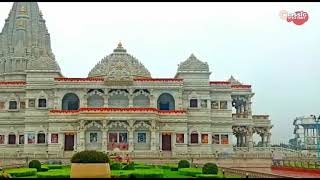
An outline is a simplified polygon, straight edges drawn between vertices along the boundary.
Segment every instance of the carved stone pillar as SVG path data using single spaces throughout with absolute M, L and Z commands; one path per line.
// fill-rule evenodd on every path
M 109 97 L 110 96 L 106 95 L 104 97 L 104 107 L 108 107 L 108 103 Z
M 107 135 L 108 129 L 106 128 L 104 129 L 102 129 L 102 151 L 106 151 L 107 149 Z
M 134 133 L 134 129 L 133 128 L 129 128 L 129 135 L 128 142 L 129 144 L 128 151 L 131 152 L 134 150 L 134 139 L 133 135 Z
M 267 135 L 267 137 L 266 146 L 269 147 L 270 145 L 271 134 L 270 131 Z
M 263 133 L 260 134 L 261 138 L 262 146 L 265 147 L 265 134 Z
M 77 146 L 77 150 L 80 151 L 86 150 L 85 149 L 85 130 L 84 129 L 80 129 L 79 134 L 78 132 L 79 136 L 79 146 Z
M 151 132 L 151 151 L 156 151 L 156 140 L 155 142 L 156 138 L 156 133 L 154 129 L 152 129 Z
M 247 138 L 247 143 L 246 144 L 250 152 L 250 150 L 253 150 L 253 129 L 250 127 L 248 127 L 247 132 L 247 136 L 246 140 Z
M 80 107 L 88 107 L 88 101 L 87 103 L 89 96 L 86 94 L 82 97 L 81 102 L 82 100 Z
M 134 96 L 133 93 L 133 89 L 129 89 L 129 95 L 128 93 L 129 103 L 129 108 L 132 108 L 133 106 L 133 100 Z
M 240 134 L 240 147 L 243 147 L 243 134 Z
M 236 134 L 237 142 L 237 147 L 240 147 L 240 135 L 238 134 Z
M 81 151 L 85 150 L 85 130 L 84 121 L 82 120 L 81 119 L 80 124 L 77 134 L 78 134 L 78 138 L 77 138 L 79 141 L 77 147 L 77 151 Z

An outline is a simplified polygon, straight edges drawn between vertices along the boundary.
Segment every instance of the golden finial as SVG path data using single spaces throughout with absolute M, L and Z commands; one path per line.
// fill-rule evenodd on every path
M 117 49 L 118 48 L 123 48 L 122 45 L 121 41 L 119 41 Z
M 27 11 L 26 10 L 24 6 L 21 6 L 20 11 L 21 14 L 26 14 Z

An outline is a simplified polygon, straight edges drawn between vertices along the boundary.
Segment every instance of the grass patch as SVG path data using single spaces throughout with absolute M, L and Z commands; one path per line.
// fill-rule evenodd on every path
M 181 168 L 183 169 L 179 169 L 178 172 L 183 175 L 189 176 L 196 177 L 197 174 L 202 174 L 202 169 L 200 168 Z

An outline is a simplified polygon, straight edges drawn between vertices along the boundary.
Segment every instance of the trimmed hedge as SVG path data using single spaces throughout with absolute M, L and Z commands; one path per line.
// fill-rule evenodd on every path
M 131 174 L 132 175 L 128 177 L 133 178 L 163 178 L 164 174 L 163 176 L 163 172 L 156 170 L 158 171 L 144 170 L 146 171 L 142 170 L 141 170 L 139 171 L 135 171 Z
M 86 150 L 84 151 L 78 152 L 73 155 L 71 159 L 71 162 L 74 163 L 109 163 L 110 161 L 109 156 L 105 153 L 93 150 Z
M 178 164 L 178 168 L 180 169 L 181 168 L 190 168 L 190 162 L 186 160 L 180 160 Z
M 167 169 L 173 171 L 178 171 L 178 165 L 176 164 L 166 164 L 164 165 L 159 165 L 158 167 L 162 169 Z
M 124 170 L 126 171 L 118 170 L 115 170 L 111 171 L 111 178 L 130 178 L 131 174 L 135 171 L 129 170 Z
M 38 172 L 37 175 L 38 178 L 70 178 L 70 171 L 63 170 L 57 169 L 53 170 L 49 170 L 48 172 Z
M 35 168 L 39 171 L 41 168 L 41 164 L 39 160 L 33 160 L 29 162 L 29 168 Z
M 110 166 L 110 169 L 113 170 L 121 170 L 122 168 L 122 164 L 118 162 L 114 162 L 116 163 L 112 163 Z
M 202 170 L 197 168 L 182 168 L 178 170 L 179 173 L 183 175 L 189 176 L 193 176 L 194 177 L 198 174 L 202 174 Z
M 223 178 L 223 177 L 218 175 L 212 174 L 197 174 L 196 177 L 199 178 Z
M 42 167 L 37 171 L 40 172 L 45 172 L 49 170 L 49 168 L 47 167 Z
M 54 169 L 62 169 L 63 167 L 63 165 L 59 165 L 55 164 L 56 165 L 47 165 L 48 169 L 51 169 L 49 170 Z
M 18 177 L 32 176 L 37 174 L 37 169 L 35 168 L 19 168 L 17 169 L 12 169 L 6 170 L 6 173 L 10 174 L 11 176 Z
M 217 174 L 218 172 L 218 166 L 214 163 L 206 163 L 203 167 L 202 169 L 202 173 L 205 174 Z
M 155 168 L 153 166 L 149 165 L 135 165 L 135 167 L 134 165 L 135 169 L 150 169 Z

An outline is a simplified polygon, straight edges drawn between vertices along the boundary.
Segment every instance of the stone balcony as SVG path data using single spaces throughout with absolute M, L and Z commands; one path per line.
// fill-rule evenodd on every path
M 269 115 L 253 115 L 252 118 L 253 122 L 255 125 L 256 126 L 270 126 L 271 124 L 271 122 L 269 118 Z
M 232 114 L 233 124 L 235 126 L 246 126 L 252 124 L 253 122 L 251 118 L 252 117 L 247 114 L 241 113 L 239 114 Z

